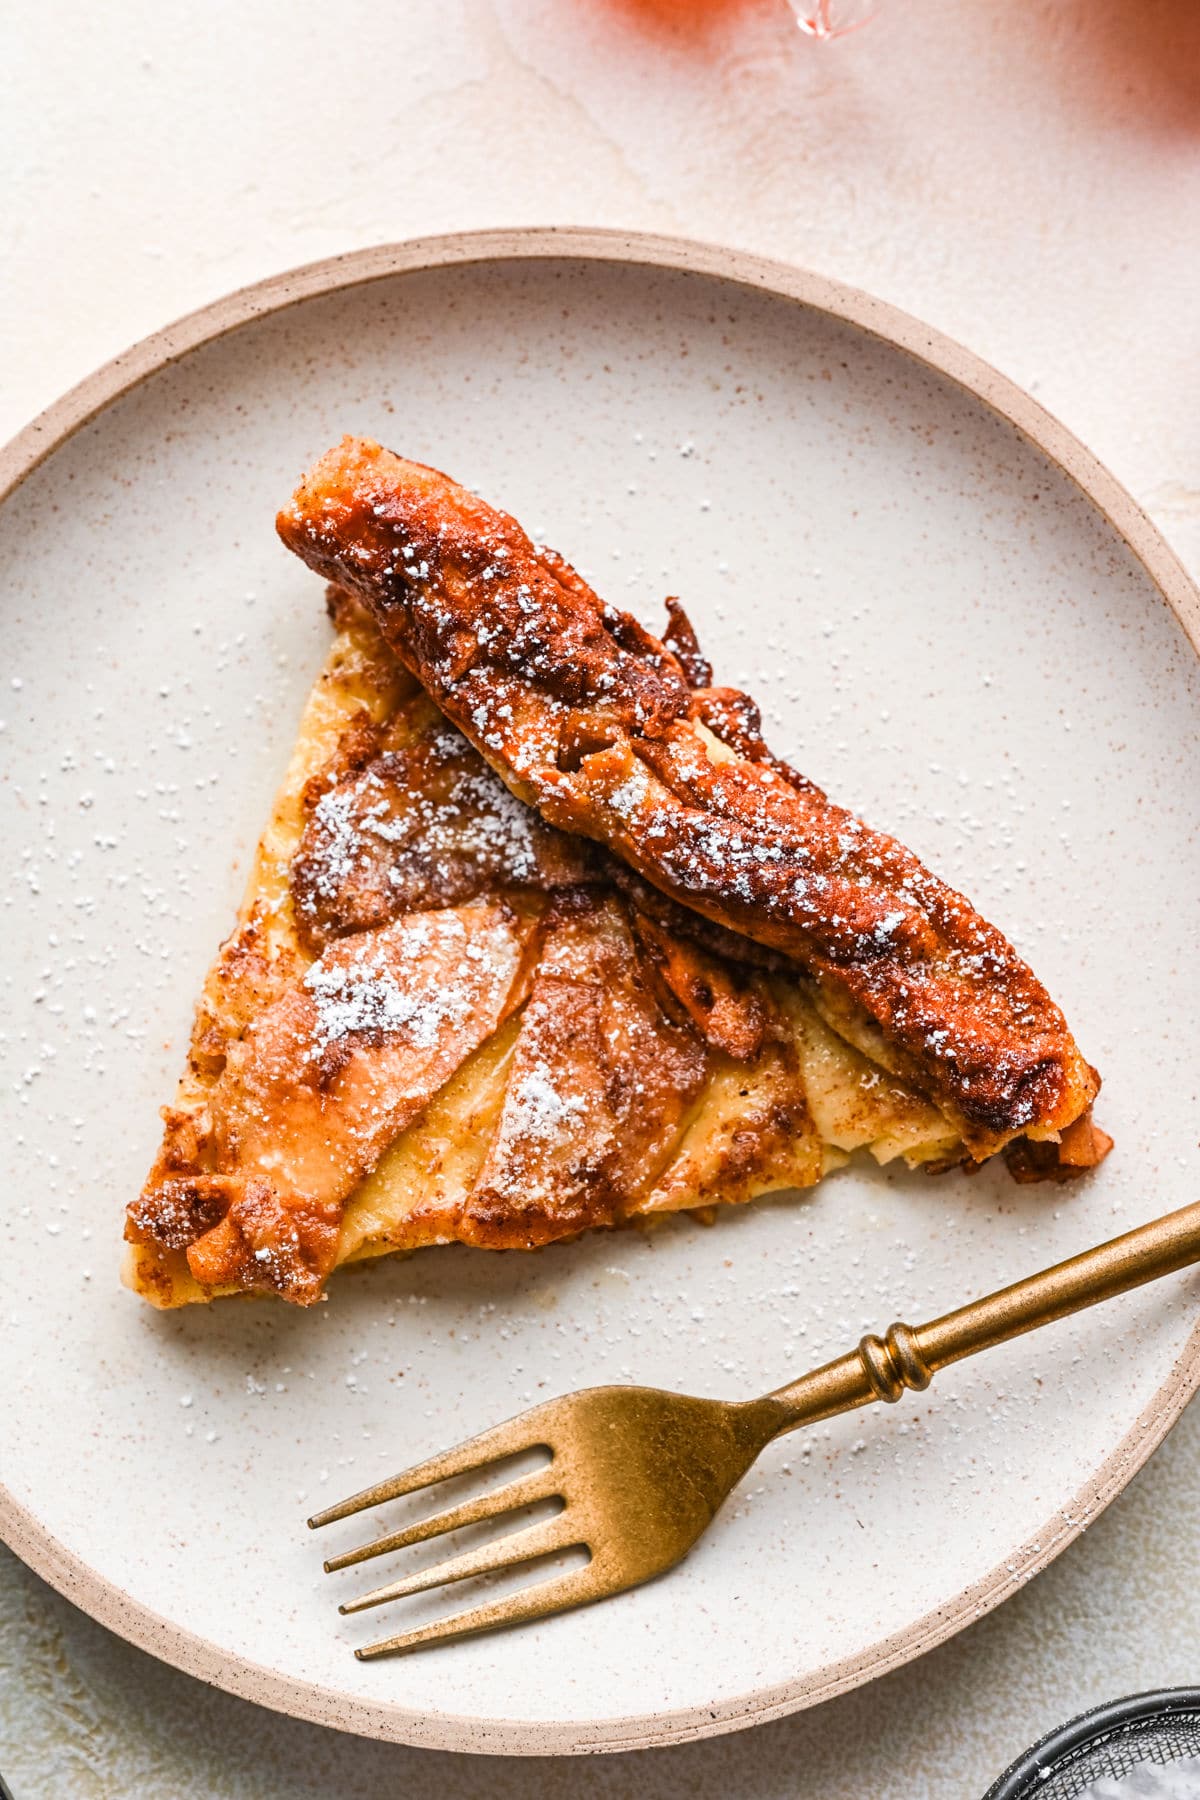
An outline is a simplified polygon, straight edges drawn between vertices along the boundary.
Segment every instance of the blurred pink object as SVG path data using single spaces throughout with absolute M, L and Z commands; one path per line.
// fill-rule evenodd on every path
M 813 38 L 826 41 L 850 34 L 869 22 L 874 15 L 873 11 L 864 11 L 851 4 L 841 4 L 837 0 L 797 0 L 788 0 L 800 30 Z

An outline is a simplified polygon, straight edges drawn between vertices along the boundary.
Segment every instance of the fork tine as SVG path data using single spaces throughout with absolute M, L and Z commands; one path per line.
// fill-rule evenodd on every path
M 502 1424 L 397 1475 L 374 1485 L 310 1517 L 307 1525 L 315 1529 L 452 1477 L 469 1473 L 475 1469 L 521 1450 L 536 1447 L 543 1441 L 530 1433 L 527 1415 L 520 1415 Z
M 607 1590 L 594 1578 L 590 1565 L 553 1580 L 533 1585 L 489 1604 L 458 1615 L 454 1615 L 355 1651 L 356 1659 L 367 1660 L 393 1653 L 404 1653 L 431 1643 L 472 1635 L 498 1627 L 526 1623 L 599 1597 Z
M 330 1573 L 456 1530 L 464 1526 L 503 1515 L 537 1500 L 552 1497 L 556 1491 L 556 1482 L 550 1465 L 455 1507 L 327 1560 L 323 1567 Z
M 536 1524 L 389 1584 L 338 1606 L 340 1614 L 351 1614 L 386 1602 L 473 1577 L 520 1565 L 542 1555 L 572 1547 L 572 1535 L 559 1516 Z

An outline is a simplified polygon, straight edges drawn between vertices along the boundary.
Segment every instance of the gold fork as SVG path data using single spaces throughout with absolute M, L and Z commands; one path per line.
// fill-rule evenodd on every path
M 368 1593 L 338 1608 L 345 1614 L 578 1547 L 590 1553 L 586 1566 L 355 1651 L 361 1660 L 530 1620 L 613 1595 L 668 1570 L 686 1554 L 764 1447 L 779 1434 L 878 1401 L 897 1401 L 906 1388 L 919 1392 L 945 1366 L 1200 1260 L 1200 1203 L 1193 1204 L 916 1328 L 894 1323 L 883 1337 L 867 1335 L 856 1349 L 760 1399 L 731 1403 L 636 1386 L 597 1387 L 550 1401 L 317 1514 L 307 1522 L 315 1528 L 535 1448 L 550 1452 L 547 1465 L 474 1499 L 324 1562 L 328 1573 L 556 1497 L 564 1503 L 557 1515 Z

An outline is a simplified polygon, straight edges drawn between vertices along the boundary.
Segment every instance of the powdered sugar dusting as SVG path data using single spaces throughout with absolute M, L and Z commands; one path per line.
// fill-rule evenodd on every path
M 359 833 L 355 810 L 357 784 L 352 788 L 335 787 L 322 796 L 314 811 L 315 818 L 326 835 L 321 858 L 315 868 L 313 885 L 322 898 L 331 899 L 336 893 L 339 885 L 353 870 L 358 855 Z
M 553 1139 L 583 1115 L 586 1105 L 583 1097 L 562 1095 L 555 1088 L 548 1066 L 542 1063 L 527 1071 L 510 1092 L 508 1123 L 516 1135 L 544 1141 Z
M 317 1002 L 313 1039 L 315 1053 L 357 1034 L 400 1035 L 420 1049 L 434 1049 L 445 1031 L 459 1028 L 467 1018 L 483 969 L 499 947 L 494 937 L 481 942 L 469 938 L 461 919 L 451 912 L 402 922 L 358 945 L 348 957 L 344 951 L 314 963 L 304 977 L 304 986 Z M 461 958 L 452 981 L 447 982 L 444 956 L 448 941 L 461 943 Z
M 558 835 L 508 790 L 455 729 L 445 727 L 400 751 L 384 751 L 367 768 L 328 787 L 314 806 L 299 855 L 293 865 L 293 891 L 301 915 L 323 935 L 367 928 L 400 913 L 461 903 L 496 879 L 508 884 L 552 887 L 581 876 L 584 858 L 579 846 Z
M 609 803 L 622 819 L 631 819 L 643 804 L 649 791 L 649 778 L 643 766 L 637 763 L 632 773 L 609 794 Z

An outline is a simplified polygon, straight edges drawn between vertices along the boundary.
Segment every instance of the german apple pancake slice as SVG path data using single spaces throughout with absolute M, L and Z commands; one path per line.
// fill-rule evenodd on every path
M 260 842 L 237 923 L 209 970 L 196 1015 L 188 1059 L 146 1187 L 127 1210 L 127 1283 L 158 1307 L 255 1290 L 310 1304 L 338 1264 L 444 1242 L 526 1250 L 602 1226 L 747 1201 L 772 1190 L 809 1187 L 861 1147 L 879 1159 L 943 1167 L 970 1154 L 949 1113 L 828 1022 L 816 984 L 785 956 L 681 907 L 590 841 L 558 831 L 511 793 L 400 662 L 359 600 L 333 591 L 335 642 L 307 703 L 289 767 Z M 685 658 L 693 641 L 680 613 L 674 629 Z
M 450 479 L 367 441 L 349 438 L 318 461 L 277 521 L 282 539 L 316 571 L 360 595 L 392 650 L 512 790 L 552 827 L 597 841 L 675 903 L 788 959 L 804 974 L 804 992 L 825 1027 L 942 1114 L 964 1153 L 978 1162 L 1020 1140 L 1013 1167 L 1026 1176 L 1093 1163 L 1108 1144 L 1089 1119 L 1099 1082 L 1046 989 L 1000 932 L 896 840 L 865 824 L 768 751 L 755 704 L 736 690 L 715 687 L 692 638 L 675 617 L 664 641 L 598 597 L 561 557 L 533 543 L 516 522 Z

